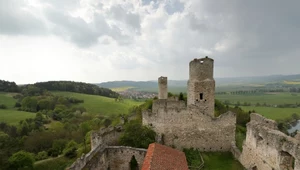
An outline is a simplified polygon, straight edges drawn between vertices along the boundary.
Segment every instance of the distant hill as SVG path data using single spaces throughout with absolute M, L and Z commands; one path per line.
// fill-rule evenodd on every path
M 119 94 L 107 88 L 96 86 L 98 85 L 80 82 L 66 81 L 49 81 L 47 82 L 39 82 L 34 84 L 34 86 L 51 91 L 64 91 L 81 93 L 88 94 L 104 96 L 114 98 L 119 96 Z
M 299 82 L 300 84 L 300 74 L 295 74 L 297 75 L 276 75 L 266 76 L 248 77 L 244 77 L 222 78 L 215 78 L 216 84 L 217 87 L 224 86 L 236 85 L 240 85 L 259 84 L 261 85 L 272 84 L 276 83 L 283 84 L 288 81 L 289 82 Z M 149 81 L 113 81 L 96 84 L 101 87 L 110 88 L 128 87 L 132 87 L 136 90 L 151 91 L 157 91 L 158 85 L 156 80 L 153 80 Z M 186 91 L 187 84 L 187 80 L 168 80 L 168 87 L 170 91 Z

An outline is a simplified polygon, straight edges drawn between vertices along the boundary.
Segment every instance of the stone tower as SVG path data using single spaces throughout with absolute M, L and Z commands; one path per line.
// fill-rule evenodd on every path
M 210 58 L 206 57 L 204 58 L 196 59 L 192 60 L 189 64 L 189 71 L 188 90 L 187 94 L 188 92 L 187 104 L 190 105 L 194 105 L 198 106 L 201 112 L 207 115 L 214 117 L 214 104 L 215 82 L 213 76 L 213 70 L 214 60 Z
M 158 78 L 158 84 L 159 90 L 158 99 L 167 99 L 168 97 L 167 81 L 167 77 L 164 77 L 162 76 Z

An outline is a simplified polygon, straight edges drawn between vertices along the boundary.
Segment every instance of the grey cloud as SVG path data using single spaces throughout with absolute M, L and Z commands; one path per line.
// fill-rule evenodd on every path
M 206 15 L 209 19 L 209 23 L 214 23 L 213 25 L 217 28 L 215 33 L 223 33 L 217 42 L 227 41 L 228 43 L 233 42 L 231 47 L 227 50 L 223 51 L 215 51 L 213 54 L 216 60 L 217 65 L 235 68 L 242 71 L 236 72 L 234 76 L 239 76 L 242 74 L 260 75 L 258 74 L 271 74 L 283 72 L 287 72 L 289 70 L 296 70 L 288 67 L 295 67 L 294 62 L 300 63 L 300 58 L 289 54 L 293 53 L 300 50 L 300 10 L 299 12 L 300 1 L 293 0 L 284 2 L 279 0 L 265 1 L 256 0 L 246 1 L 233 0 L 231 1 L 203 1 L 198 6 L 194 6 L 194 11 L 198 16 L 202 16 Z M 289 62 L 283 62 L 279 59 L 283 57 L 294 58 Z M 198 29 L 202 31 L 202 27 L 197 28 L 191 24 L 191 29 Z M 277 70 L 277 68 L 281 68 L 281 70 Z M 200 19 L 198 22 L 202 22 Z M 282 70 L 284 67 L 286 70 Z M 298 74 L 300 71 L 298 68 Z
M 167 5 L 166 3 L 165 8 L 167 12 L 167 13 L 171 15 L 176 12 L 182 12 L 184 8 L 184 4 L 182 3 L 178 0 L 174 0 L 170 1 L 167 1 Z
M 123 22 L 127 24 L 138 31 L 139 33 L 140 27 L 140 16 L 131 12 L 125 11 L 125 9 L 120 5 L 115 5 L 111 7 L 110 12 L 113 18 L 122 22 Z
M 45 34 L 47 31 L 44 23 L 37 18 L 29 12 L 27 11 L 20 9 L 26 5 L 21 1 L 11 0 L 0 0 L 0 34 L 15 35 L 36 35 Z
M 51 22 L 55 24 L 53 32 L 60 36 L 64 37 L 64 38 L 77 44 L 78 46 L 87 47 L 97 42 L 98 37 L 104 34 L 108 29 L 108 27 L 105 21 L 99 17 L 97 17 L 97 24 L 91 24 L 87 23 L 82 19 L 78 17 L 73 17 L 68 15 L 64 15 L 62 11 L 60 11 L 52 9 L 53 10 L 48 10 L 45 12 L 46 16 Z

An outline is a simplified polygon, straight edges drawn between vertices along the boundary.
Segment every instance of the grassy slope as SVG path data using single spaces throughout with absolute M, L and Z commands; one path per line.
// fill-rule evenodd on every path
M 244 169 L 242 165 L 236 160 L 235 160 L 230 152 L 203 152 L 205 153 L 201 153 L 205 163 L 204 164 L 204 170 L 242 170 Z
M 0 109 L 0 122 L 5 122 L 9 124 L 14 125 L 18 124 L 20 120 L 24 120 L 28 118 L 33 118 L 35 117 L 35 113 L 26 112 L 22 111 L 13 110 L 5 109 L 6 110 Z
M 11 109 L 14 107 L 16 100 L 12 97 L 16 94 L 12 93 L 8 93 L 0 92 L 0 104 L 4 104 L 5 105 L 10 109 Z
M 81 105 L 87 109 L 87 112 L 94 114 L 110 115 L 114 114 L 115 115 L 122 114 L 126 114 L 128 113 L 128 109 L 133 106 L 142 104 L 142 102 L 139 102 L 125 99 L 123 102 L 116 102 L 115 99 L 101 96 L 76 93 L 70 92 L 53 92 L 54 94 L 59 95 L 79 98 L 84 100 L 84 103 L 79 105 Z
M 34 165 L 34 170 L 63 170 L 67 167 L 71 165 L 74 161 L 66 158 L 63 156 L 62 156 L 55 158 L 51 158 L 44 160 L 35 162 Z
M 0 104 L 4 104 L 9 108 L 5 109 L 0 109 L 0 122 L 5 122 L 14 125 L 18 124 L 20 120 L 23 120 L 27 118 L 31 118 L 35 117 L 35 113 L 26 112 L 22 111 L 18 111 L 14 109 L 14 105 L 16 101 L 12 96 L 16 94 L 10 93 L 5 93 L 1 92 L 0 95 Z

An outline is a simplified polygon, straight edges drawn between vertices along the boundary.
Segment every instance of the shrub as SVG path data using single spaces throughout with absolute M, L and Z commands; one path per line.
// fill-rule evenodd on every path
M 36 160 L 41 160 L 49 158 L 48 157 L 48 155 L 46 151 L 42 151 L 38 153 L 35 157 Z
M 134 120 L 136 121 L 131 121 L 125 125 L 125 129 L 123 134 L 121 135 L 120 140 L 121 145 L 136 147 L 141 148 L 148 148 L 148 145 L 154 142 L 155 142 L 155 138 L 156 134 L 153 130 L 146 126 L 142 126 L 141 122 Z
M 9 159 L 9 161 L 11 169 L 21 169 L 23 168 L 28 169 L 32 169 L 33 167 L 34 159 L 31 153 L 23 151 L 19 151 L 19 152 L 13 154 Z
M 7 106 L 3 104 L 0 104 L 0 109 L 7 109 Z

